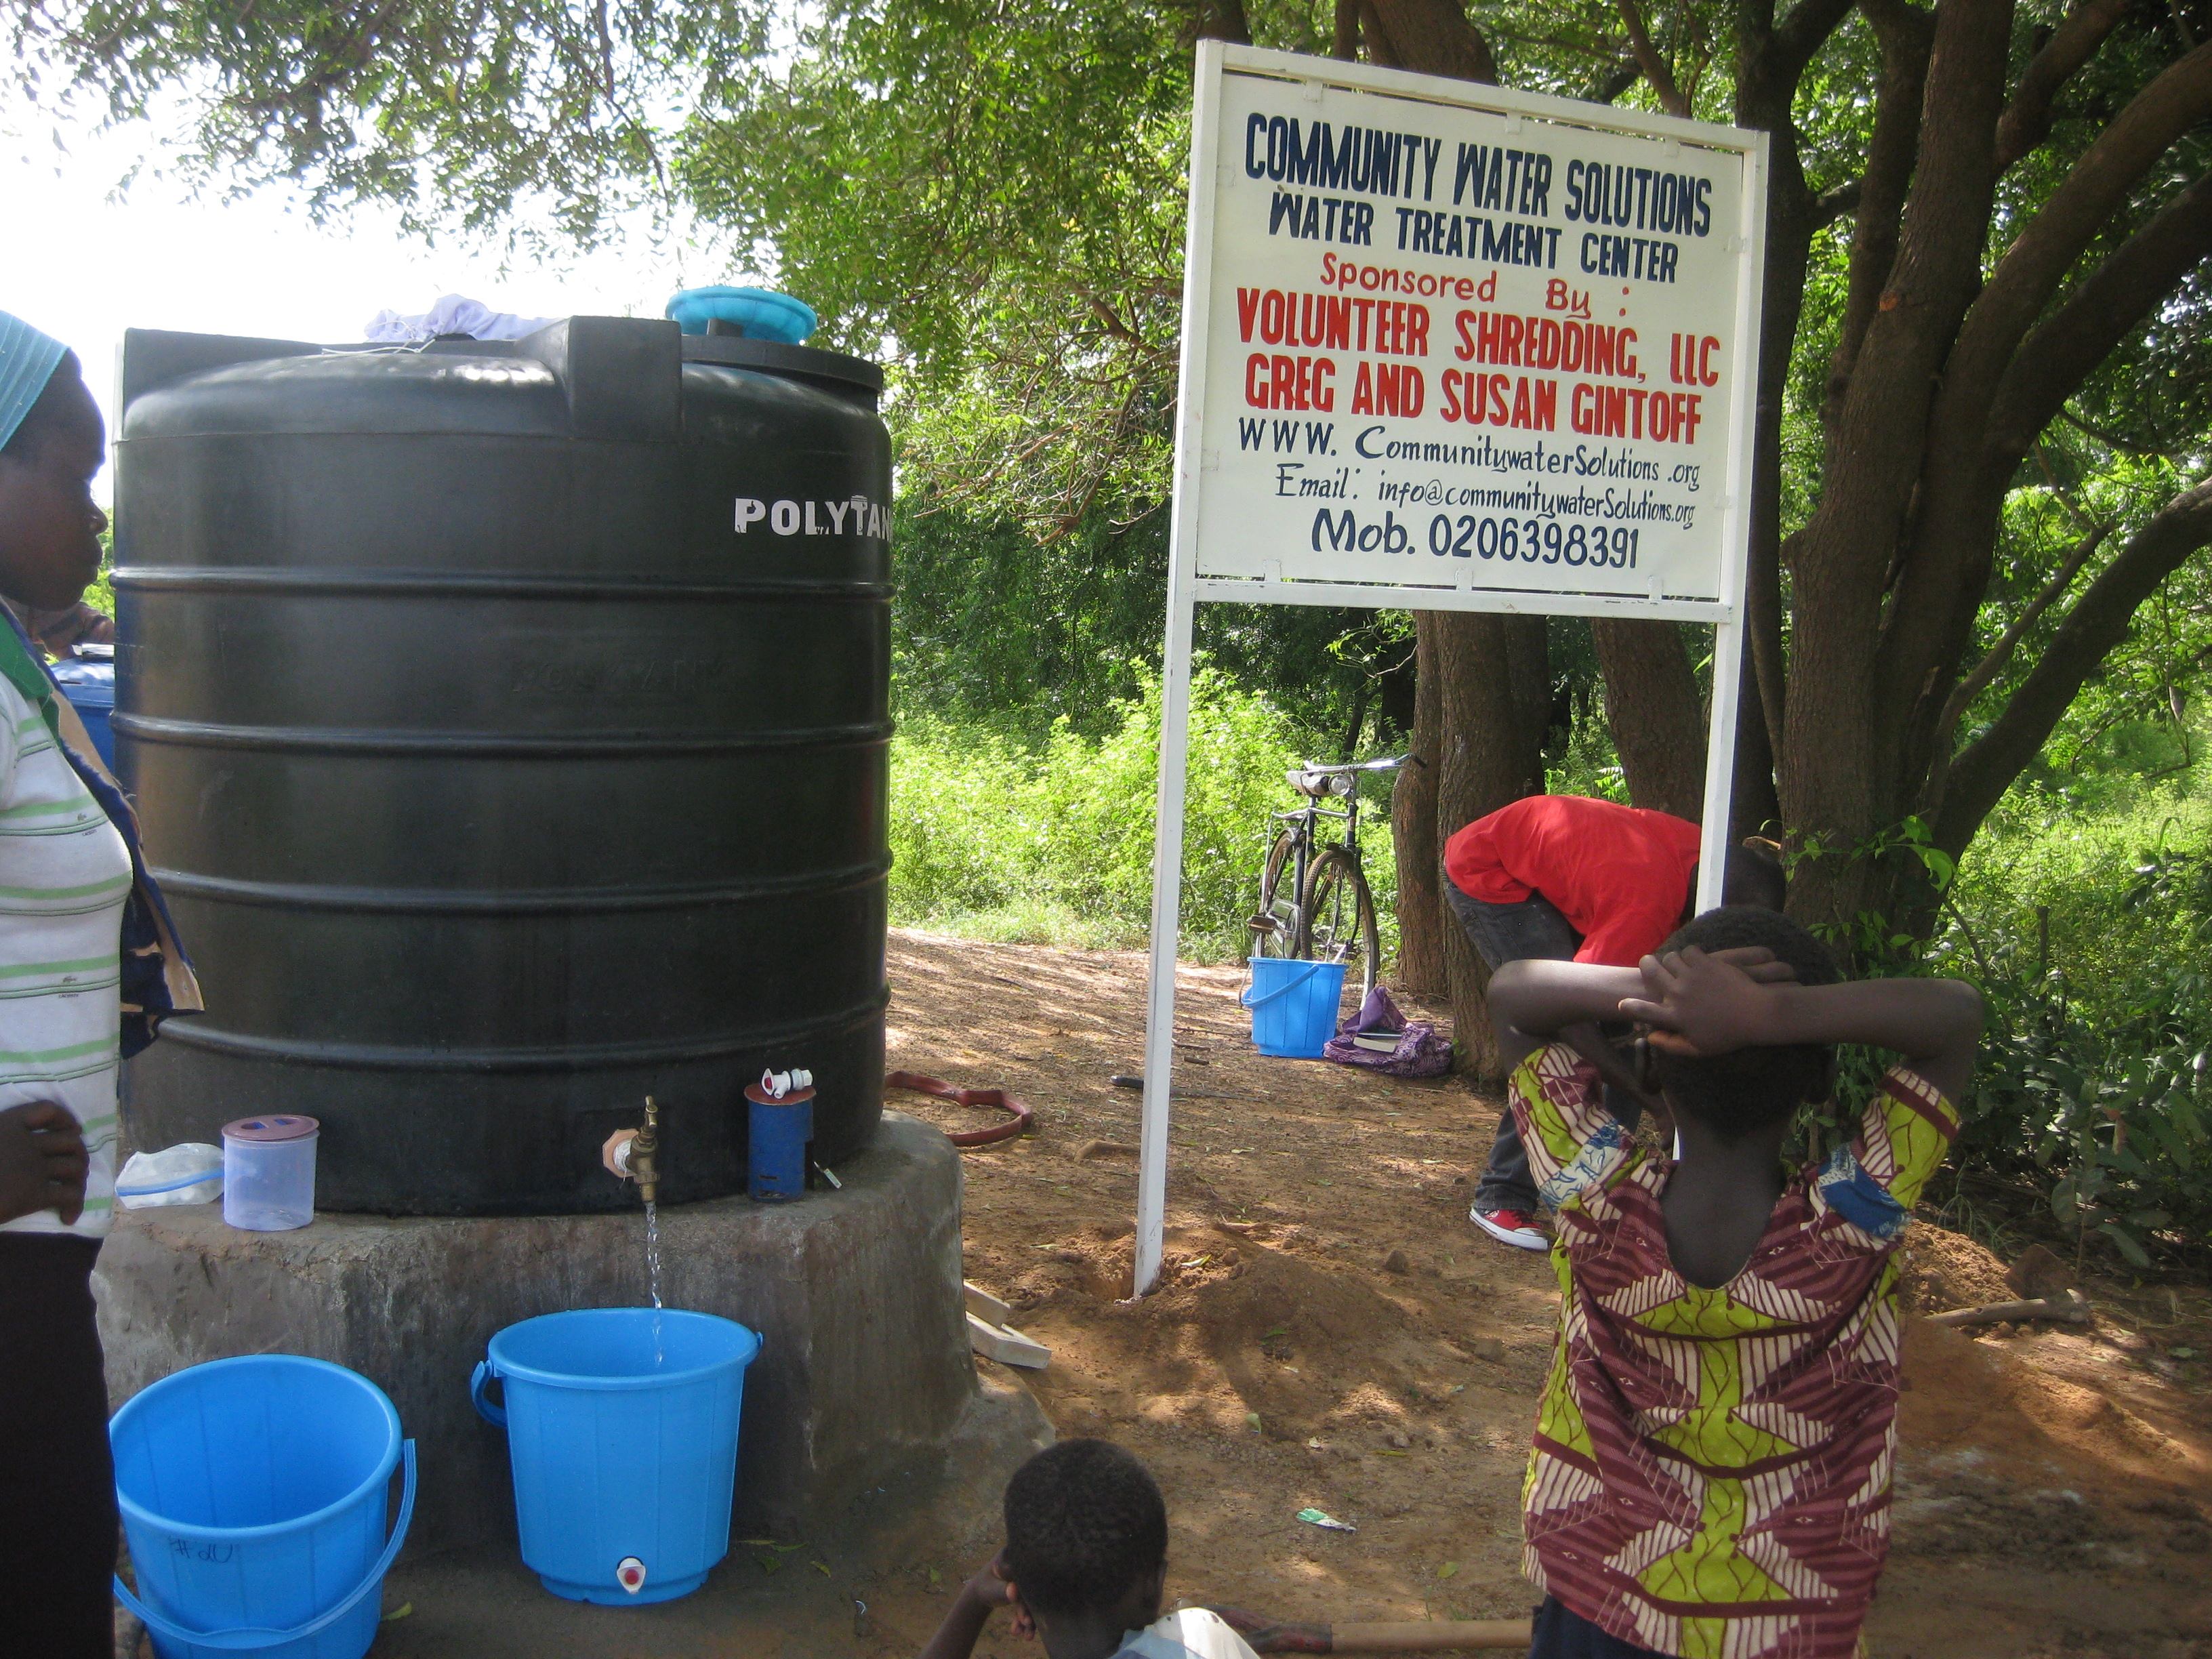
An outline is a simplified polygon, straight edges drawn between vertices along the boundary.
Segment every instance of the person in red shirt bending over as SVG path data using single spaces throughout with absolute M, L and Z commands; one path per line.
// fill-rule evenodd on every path
M 1668 814 L 1576 795 L 1538 795 L 1524 798 L 1462 829 L 1447 842 L 1444 853 L 1445 897 L 1491 970 L 1522 959 L 1570 960 L 1612 967 L 1634 967 L 1692 916 L 1701 836 L 1699 825 Z M 1500 1119 L 1487 1167 L 1476 1188 L 1470 1219 L 1504 1243 L 1537 1251 L 1550 1243 L 1535 1222 L 1538 1196 L 1510 1111 Z M 1560 1034 L 1592 1061 L 1605 1081 L 1608 1109 L 1632 1132 L 1646 1101 L 1630 1069 L 1595 1024 Z M 1787 889 L 1779 860 L 1759 848 L 1730 849 L 1722 903 L 1782 909 Z

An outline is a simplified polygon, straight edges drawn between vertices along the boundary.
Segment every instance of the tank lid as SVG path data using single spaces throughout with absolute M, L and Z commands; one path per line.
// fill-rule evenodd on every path
M 807 376 L 854 385 L 879 394 L 884 386 L 882 367 L 862 358 L 805 346 L 734 336 L 684 335 L 682 340 L 682 356 L 686 362 L 718 363 Z
M 319 1121 L 313 1117 L 289 1115 L 270 1115 L 235 1121 L 222 1127 L 224 1139 L 258 1143 L 283 1142 L 312 1137 L 319 1133 Z

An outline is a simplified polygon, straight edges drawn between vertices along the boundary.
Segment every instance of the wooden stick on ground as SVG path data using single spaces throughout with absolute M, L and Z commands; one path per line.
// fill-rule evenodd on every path
M 2069 1287 L 2063 1300 L 2050 1297 L 1998 1303 L 1938 1313 L 1929 1316 L 1929 1323 L 1950 1327 L 1959 1327 L 2038 1320 L 2088 1324 L 2093 1316 L 2089 1303 L 2078 1291 Z
M 1466 1650 L 1527 1650 L 1531 1641 L 1531 1620 L 1419 1621 L 1332 1625 L 1330 1652 L 1338 1653 L 1427 1652 Z
M 1260 1654 L 1297 1654 L 1431 1652 L 1481 1650 L 1527 1650 L 1531 1640 L 1531 1620 L 1418 1621 L 1323 1624 L 1273 1620 L 1232 1607 L 1218 1607 L 1213 1610 Z

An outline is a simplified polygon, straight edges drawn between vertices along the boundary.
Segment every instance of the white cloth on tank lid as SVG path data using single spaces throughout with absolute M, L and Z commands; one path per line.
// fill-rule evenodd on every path
M 427 341 L 442 335 L 460 334 L 478 339 L 517 340 L 550 325 L 556 319 L 529 318 L 495 311 L 481 301 L 454 293 L 441 296 L 425 314 L 406 316 L 390 309 L 380 311 L 364 328 L 363 338 L 375 342 L 408 343 Z

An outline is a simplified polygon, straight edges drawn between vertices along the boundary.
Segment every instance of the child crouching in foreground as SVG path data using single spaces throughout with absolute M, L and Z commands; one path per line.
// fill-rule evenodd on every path
M 1133 1455 L 1103 1440 L 1075 1439 L 1059 1443 L 1030 1459 L 1011 1479 L 1003 1501 L 1006 1544 L 1000 1555 L 964 1584 L 921 1659 L 967 1659 L 994 1610 L 1008 1607 L 1017 1632 L 1038 1636 L 1049 1659 L 1256 1659 L 1251 1649 L 1215 1613 L 1196 1609 L 1160 1616 L 1166 1571 L 1167 1522 L 1164 1499 L 1151 1474 Z
M 1516 1117 L 1544 1205 L 1554 1213 L 1562 1325 L 1524 1481 L 1524 1568 L 1547 1596 L 1537 1612 L 1530 1659 L 1848 1659 L 1887 1553 L 1899 1352 L 1894 1255 L 1915 1201 L 1954 1135 L 1983 1020 L 1979 994 L 1961 981 L 1905 979 L 1840 983 L 1832 957 L 1812 935 L 1771 911 L 1729 908 L 1697 917 L 1636 970 L 1531 959 L 1501 967 L 1489 989 Z M 1645 1154 L 1603 1109 L 1595 1072 L 1555 1036 L 1573 1024 L 1616 1017 L 1650 1027 L 1643 1057 L 1678 1127 L 1680 1160 Z M 1898 1053 L 1852 1143 L 1822 1163 L 1785 1176 L 1780 1149 L 1796 1108 L 1828 1097 L 1837 1042 L 1858 1042 Z

